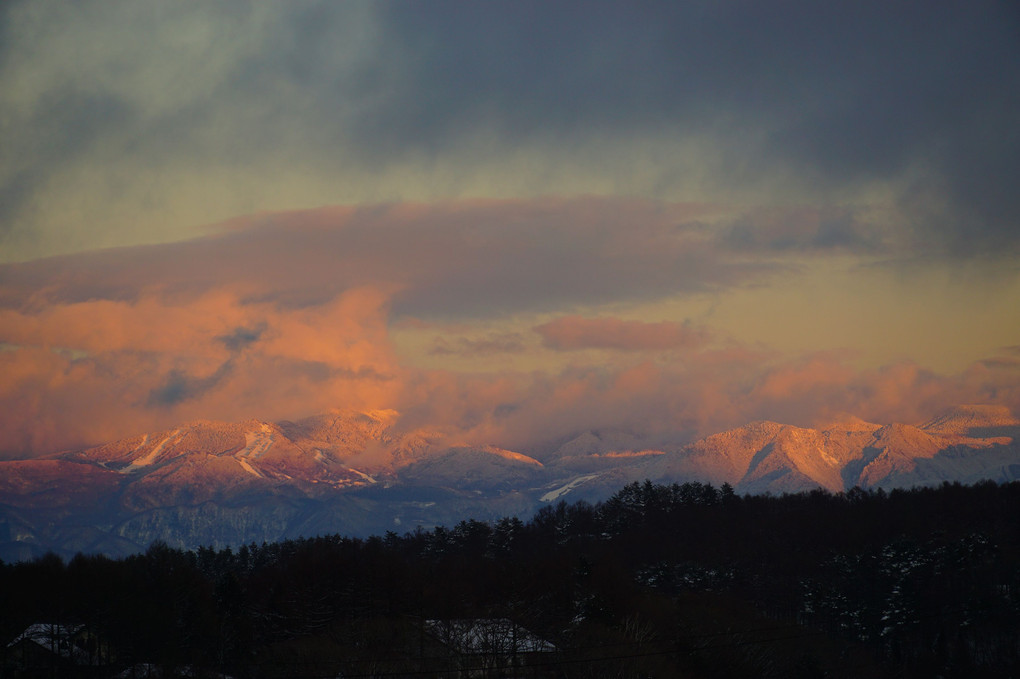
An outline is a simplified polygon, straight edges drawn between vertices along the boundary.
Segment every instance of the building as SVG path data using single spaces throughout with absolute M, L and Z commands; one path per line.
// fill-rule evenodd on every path
M 552 675 L 557 657 L 557 647 L 507 618 L 427 620 L 424 627 L 427 634 L 438 643 L 445 653 L 446 658 L 456 671 L 456 676 L 467 678 L 516 677 L 544 677 Z
M 30 678 L 43 677 L 93 676 L 97 668 L 102 664 L 103 654 L 109 651 L 82 625 L 64 625 L 53 623 L 36 623 L 27 628 L 6 646 L 3 661 L 5 675 Z

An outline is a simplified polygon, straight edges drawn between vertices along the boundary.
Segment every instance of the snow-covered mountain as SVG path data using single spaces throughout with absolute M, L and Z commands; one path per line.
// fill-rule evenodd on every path
M 857 486 L 887 488 L 983 480 L 1020 480 L 1020 423 L 1007 408 L 961 405 L 919 426 L 895 423 L 882 426 L 849 417 L 818 429 L 759 421 L 687 444 L 648 445 L 635 433 L 587 430 L 529 455 L 489 445 L 468 445 L 431 430 L 402 431 L 396 411 L 335 411 L 292 422 L 198 422 L 41 459 L 0 462 L 0 559 L 24 558 L 48 549 L 68 554 L 81 550 L 123 554 L 143 549 L 154 539 L 185 547 L 237 544 L 337 532 L 363 536 L 457 522 L 466 518 L 487 520 L 509 515 L 526 515 L 548 502 L 604 499 L 630 481 L 730 483 L 739 493 L 792 492 L 820 487 L 836 492 Z

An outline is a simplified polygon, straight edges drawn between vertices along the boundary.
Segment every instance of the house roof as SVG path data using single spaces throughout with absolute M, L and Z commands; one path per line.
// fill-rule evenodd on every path
M 486 618 L 478 619 L 426 620 L 426 630 L 440 641 L 463 653 L 499 653 L 504 654 L 542 652 L 552 652 L 557 650 L 555 645 L 541 638 L 507 618 Z
M 24 642 L 33 643 L 52 653 L 76 662 L 82 662 L 88 660 L 88 654 L 74 643 L 74 637 L 85 627 L 81 625 L 64 625 L 52 623 L 36 623 L 29 626 L 19 635 L 9 643 L 7 647 L 12 647 Z
M 113 679 L 163 679 L 172 675 L 162 666 L 151 663 L 139 663 L 115 675 Z M 199 679 L 206 677 L 214 677 L 218 679 L 233 679 L 228 675 L 203 669 L 188 665 L 173 668 L 172 676 Z

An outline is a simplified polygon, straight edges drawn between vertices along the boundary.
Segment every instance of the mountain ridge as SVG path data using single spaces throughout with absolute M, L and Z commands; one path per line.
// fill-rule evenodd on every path
M 294 421 L 269 422 L 253 419 L 231 422 L 203 420 L 43 458 L 0 462 L 0 559 L 25 558 L 49 549 L 113 552 L 144 548 L 154 539 L 189 548 L 205 544 L 219 546 L 308 535 L 308 531 L 345 532 L 359 536 L 452 523 L 465 519 L 491 520 L 513 514 L 527 514 L 552 501 L 603 500 L 630 481 L 728 483 L 741 493 L 785 493 L 821 488 L 837 493 L 854 487 L 886 489 L 957 482 L 1020 480 L 1020 421 L 1004 407 L 967 405 L 950 408 L 918 426 L 902 423 L 874 424 L 849 415 L 817 429 L 761 420 L 686 443 L 656 445 L 631 432 L 608 430 L 580 432 L 539 453 L 529 455 L 490 444 L 469 444 L 432 429 L 401 430 L 397 411 L 331 411 Z

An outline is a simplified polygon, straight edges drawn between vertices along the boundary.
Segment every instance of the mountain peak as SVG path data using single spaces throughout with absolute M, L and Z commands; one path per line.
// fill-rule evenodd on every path
M 552 460 L 568 458 L 581 458 L 597 456 L 615 452 L 631 450 L 644 446 L 640 438 L 629 432 L 609 429 L 597 431 L 591 430 L 584 431 L 557 447 L 548 458 Z
M 40 549 L 73 550 L 63 537 L 83 521 L 110 540 L 130 541 L 140 549 L 156 538 L 183 545 L 242 542 L 341 530 L 363 535 L 400 526 L 450 524 L 469 516 L 484 518 L 523 514 L 560 498 L 601 501 L 628 481 L 729 483 L 741 493 L 794 492 L 821 487 L 837 492 L 855 486 L 888 488 L 983 480 L 1008 481 L 1020 478 L 1020 424 L 1007 408 L 969 405 L 945 411 L 921 427 L 897 423 L 881 426 L 845 414 L 822 430 L 762 419 L 688 443 L 666 441 L 653 447 L 637 433 L 611 428 L 576 432 L 539 459 L 484 441 L 463 441 L 454 432 L 421 428 L 401 431 L 396 410 L 335 410 L 288 423 L 247 419 L 235 422 L 196 421 L 45 460 L 0 462 L 0 526 L 25 523 L 28 509 L 38 513 L 30 530 Z M 9 553 L 0 541 L 0 558 Z
M 849 413 L 841 413 L 827 424 L 819 429 L 824 432 L 831 432 L 835 431 L 846 432 L 874 432 L 881 428 L 881 425 L 869 422 Z
M 987 435 L 991 430 L 999 428 L 1007 429 L 1020 427 L 1020 422 L 1007 407 L 998 405 L 969 404 L 971 405 L 960 405 L 947 409 L 920 427 L 927 432 L 945 435 Z

